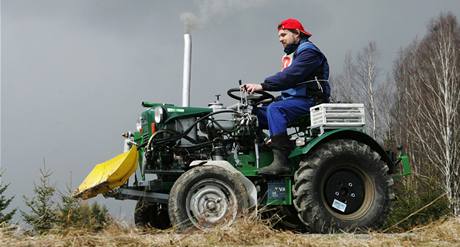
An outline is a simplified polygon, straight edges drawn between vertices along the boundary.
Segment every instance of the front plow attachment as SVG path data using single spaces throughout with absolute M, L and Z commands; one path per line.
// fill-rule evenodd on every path
M 78 197 L 84 199 L 88 199 L 96 196 L 99 194 L 107 192 L 116 188 L 124 184 L 135 171 L 137 164 L 137 159 L 138 153 L 137 148 L 134 144 L 130 150 L 102 163 L 96 165 L 93 169 L 87 176 L 74 193 L 74 197 Z

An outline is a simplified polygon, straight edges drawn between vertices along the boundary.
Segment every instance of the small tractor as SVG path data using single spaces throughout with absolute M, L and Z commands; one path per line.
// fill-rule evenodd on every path
M 365 133 L 364 104 L 326 103 L 312 107 L 309 115 L 305 115 L 290 125 L 289 132 L 291 141 L 295 147 L 288 157 L 292 173 L 286 176 L 259 176 L 257 170 L 270 164 L 273 158 L 266 131 L 260 129 L 254 110 L 258 105 L 267 104 L 276 99 L 271 94 L 264 92 L 249 95 L 236 87 L 227 91 L 230 97 L 236 100 L 235 104 L 225 108 L 218 98 L 207 107 L 186 107 L 160 103 L 142 102 L 145 111 L 141 112 L 136 131 L 123 133 L 125 152 L 95 167 L 75 192 L 75 196 L 87 199 L 100 194 L 122 200 L 126 199 L 137 200 L 134 218 L 137 225 L 149 226 L 163 229 L 174 226 L 179 230 L 194 228 L 203 229 L 232 224 L 238 217 L 251 210 L 256 210 L 276 213 L 280 218 L 279 226 L 302 231 L 321 233 L 375 229 L 382 225 L 390 211 L 390 203 L 394 197 L 393 190 L 394 177 L 409 175 L 411 171 L 408 156 L 399 149 L 399 154 L 385 150 L 372 138 Z

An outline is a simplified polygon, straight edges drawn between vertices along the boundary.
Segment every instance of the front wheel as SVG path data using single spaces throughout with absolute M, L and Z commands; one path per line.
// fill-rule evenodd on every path
M 214 166 L 200 166 L 187 171 L 178 178 L 172 187 L 169 198 L 169 215 L 172 223 L 179 231 L 191 228 L 205 229 L 220 225 L 231 225 L 236 219 L 240 215 L 249 207 L 249 196 L 240 176 L 223 168 Z
M 352 231 L 377 228 L 381 226 L 389 213 L 393 181 L 388 172 L 388 167 L 380 158 L 378 154 L 365 144 L 352 140 L 342 139 L 344 140 L 334 140 L 321 145 L 314 153 L 301 162 L 295 174 L 294 197 L 294 204 L 298 212 L 298 216 L 311 232 L 318 232 L 323 233 L 339 231 Z

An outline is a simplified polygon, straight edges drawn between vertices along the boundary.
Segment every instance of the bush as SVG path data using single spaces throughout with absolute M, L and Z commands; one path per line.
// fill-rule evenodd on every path
M 47 232 L 54 227 L 55 227 L 57 222 L 56 205 L 52 198 L 55 192 L 55 188 L 49 184 L 49 179 L 52 173 L 45 167 L 42 169 L 40 169 L 40 185 L 34 185 L 34 196 L 30 199 L 24 196 L 25 204 L 30 209 L 30 213 L 28 213 L 21 211 L 23 218 L 25 222 L 32 226 L 33 230 L 37 233 L 42 234 Z
M 4 212 L 10 204 L 14 197 L 9 197 L 4 196 L 4 194 L 9 185 L 8 184 L 4 185 L 5 184 L 1 183 L 2 174 L 0 171 L 0 226 L 7 224 L 9 224 L 12 218 L 16 211 L 16 209 L 13 210 L 9 212 L 8 213 Z
M 22 212 L 22 215 L 25 222 L 32 226 L 34 232 L 41 234 L 46 233 L 52 229 L 59 230 L 71 228 L 79 228 L 94 231 L 102 230 L 107 225 L 112 222 L 111 218 L 106 207 L 95 202 L 90 205 L 72 196 L 71 190 L 68 186 L 66 193 L 61 193 L 61 200 L 58 205 L 53 199 L 56 189 L 50 185 L 49 180 L 51 172 L 45 168 L 40 170 L 40 184 L 34 186 L 34 196 L 30 199 L 24 196 L 26 204 L 30 209 L 30 213 Z
M 106 207 L 102 205 L 100 205 L 96 202 L 91 205 L 89 205 L 79 199 L 72 197 L 70 190 L 68 190 L 67 193 L 61 196 L 61 203 L 58 208 L 58 220 L 60 228 L 64 229 L 69 228 L 82 228 L 87 229 L 93 231 L 97 231 L 101 230 L 108 224 L 112 221 L 110 216 Z
M 422 209 L 421 211 L 406 219 L 390 230 L 392 231 L 403 230 L 408 230 L 418 225 L 423 225 L 441 218 L 442 217 L 450 214 L 449 203 L 444 193 L 441 186 L 435 182 L 432 178 L 424 178 L 415 175 L 405 181 L 397 182 L 395 188 L 396 199 L 393 204 L 393 208 L 383 229 L 390 227 L 397 223 L 418 210 Z M 428 206 L 431 203 L 435 200 L 437 201 Z M 422 208 L 426 206 L 423 210 Z

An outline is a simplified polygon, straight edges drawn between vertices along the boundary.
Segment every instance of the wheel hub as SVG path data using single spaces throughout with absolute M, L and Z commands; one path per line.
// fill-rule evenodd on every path
M 200 181 L 188 195 L 188 203 L 186 204 L 187 212 L 192 223 L 198 227 L 205 227 L 205 228 L 228 221 L 230 224 L 236 217 L 237 212 L 236 201 L 236 197 L 232 190 L 231 190 L 224 184 L 205 181 Z
M 213 211 L 216 209 L 216 203 L 214 201 L 210 201 L 206 203 L 206 206 L 208 210 Z
M 340 214 L 351 214 L 357 211 L 362 205 L 364 201 L 364 197 L 365 193 L 364 188 L 364 182 L 361 176 L 356 172 L 352 170 L 346 169 L 338 170 L 332 173 L 331 174 L 326 181 L 324 189 L 324 195 L 326 199 L 328 206 L 332 208 L 336 212 Z

